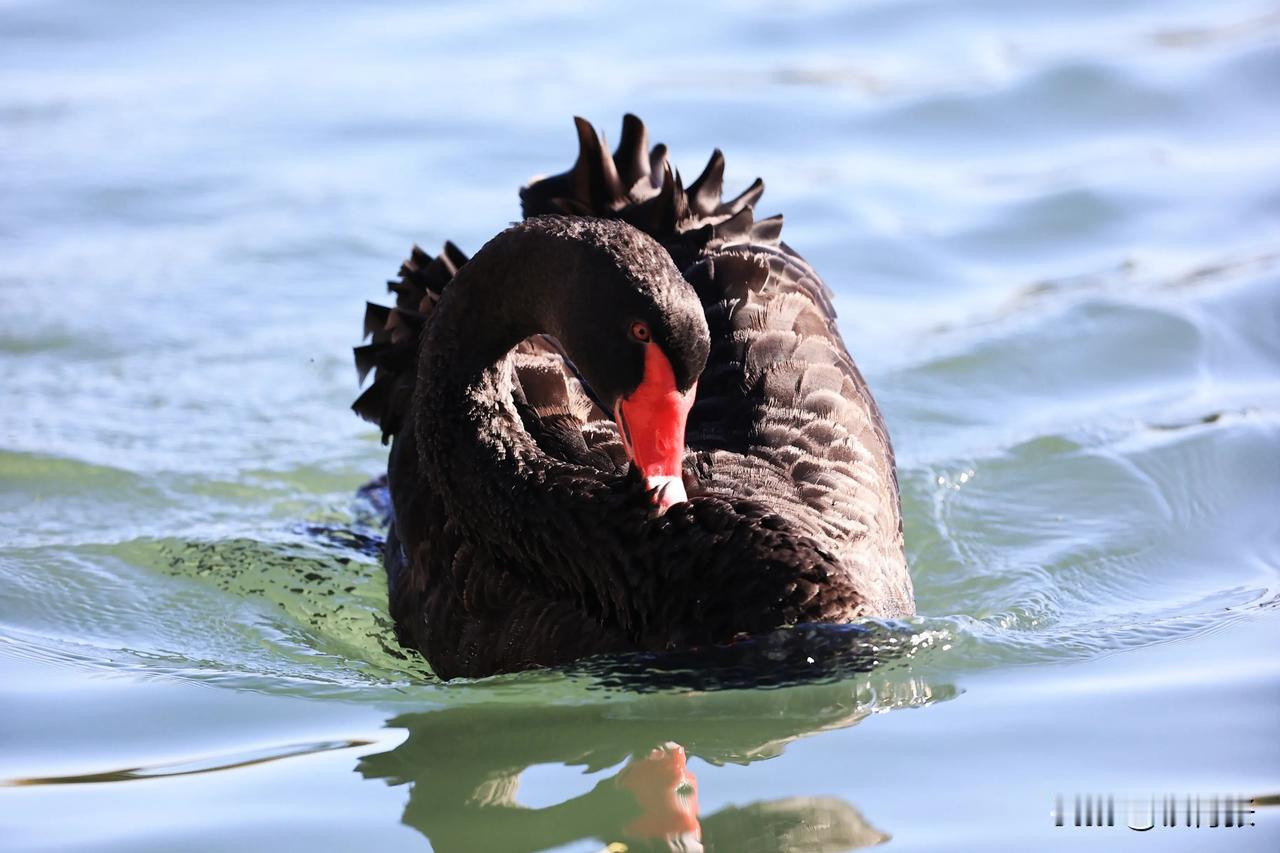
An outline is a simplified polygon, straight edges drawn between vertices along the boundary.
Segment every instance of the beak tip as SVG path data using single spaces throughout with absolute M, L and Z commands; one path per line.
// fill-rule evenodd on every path
M 653 500 L 658 509 L 658 515 L 664 514 L 671 506 L 688 500 L 688 496 L 681 476 L 661 475 L 656 476 L 650 476 L 645 479 L 646 486 L 653 494 Z

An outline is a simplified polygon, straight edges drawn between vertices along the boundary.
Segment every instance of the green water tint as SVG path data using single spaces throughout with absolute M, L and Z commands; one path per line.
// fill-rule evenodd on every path
M 750 765 L 776 757 L 796 739 L 853 726 L 874 710 L 922 706 L 950 696 L 916 684 L 877 694 L 867 685 L 837 684 L 742 695 L 720 693 L 692 696 L 657 696 L 581 706 L 532 708 L 493 705 L 395 717 L 388 724 L 409 730 L 407 739 L 393 750 L 363 757 L 357 768 L 364 777 L 410 787 L 403 820 L 425 834 L 437 849 L 517 850 L 550 848 L 580 839 L 621 840 L 631 848 L 650 849 L 634 826 L 644 814 L 641 800 L 626 784 L 636 767 L 665 757 L 652 751 L 674 750 L 712 765 Z M 711 849 L 842 850 L 883 842 L 888 836 L 865 819 L 854 805 L 836 796 L 801 796 L 758 801 L 698 815 L 701 838 Z M 520 803 L 521 773 L 535 765 L 562 765 L 596 777 L 576 796 L 538 808 Z M 696 776 L 685 782 L 696 787 Z

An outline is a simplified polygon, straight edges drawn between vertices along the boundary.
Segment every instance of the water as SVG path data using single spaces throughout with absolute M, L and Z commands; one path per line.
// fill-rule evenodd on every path
M 1055 829 L 1054 795 L 1272 794 L 1278 791 L 1280 475 L 1280 8 L 1267 2 L 925 2 L 664 4 L 625 14 L 586 4 L 243 3 L 206 8 L 57 1 L 0 3 L 0 518 L 0 848 L 19 850 L 325 849 L 594 850 L 626 838 L 640 788 L 679 777 L 682 746 L 707 845 L 717 850 L 839 850 L 890 840 L 893 849 L 1277 849 L 1280 813 L 1260 805 L 1251 828 Z M 880 632 L 789 637 L 785 663 L 668 661 L 647 681 L 639 662 L 442 685 L 391 641 L 369 513 L 352 496 L 385 459 L 374 431 L 349 414 L 360 313 L 415 240 L 432 251 L 447 237 L 471 251 L 518 214 L 517 184 L 572 161 L 571 114 L 585 114 L 613 135 L 624 110 L 639 112 L 690 178 L 716 145 L 726 150 L 729 187 L 766 177 L 763 213 L 786 212 L 786 236 L 835 286 L 844 334 L 882 402 L 896 442 L 920 620 Z

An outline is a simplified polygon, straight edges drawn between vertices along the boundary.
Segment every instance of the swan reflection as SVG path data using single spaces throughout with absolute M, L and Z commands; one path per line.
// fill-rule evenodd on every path
M 852 726 L 874 711 L 925 705 L 955 696 L 955 689 L 901 676 L 895 680 L 875 674 L 841 682 L 767 690 L 637 694 L 605 691 L 584 705 L 527 705 L 504 701 L 397 716 L 387 726 L 408 729 L 408 739 L 392 750 L 362 758 L 358 769 L 364 776 L 410 786 L 403 821 L 425 834 L 435 851 L 539 851 L 591 839 L 608 851 L 845 851 L 878 844 L 890 838 L 849 803 L 829 792 L 756 801 L 703 814 L 699 810 L 700 784 L 689 759 L 697 758 L 711 765 L 750 764 L 780 755 L 788 743 L 802 737 Z M 519 790 L 525 770 L 539 765 L 568 766 L 603 775 L 589 790 L 571 797 L 555 791 Z M 551 804 L 536 808 L 521 801 Z

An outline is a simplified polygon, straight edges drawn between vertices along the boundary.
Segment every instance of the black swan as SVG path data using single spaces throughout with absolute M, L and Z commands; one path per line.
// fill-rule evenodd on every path
M 388 470 L 391 516 L 384 552 L 391 611 L 400 643 L 421 651 L 439 678 L 474 677 L 564 663 L 593 654 L 706 647 L 793 624 L 911 615 L 915 604 L 904 556 L 898 490 L 889 436 L 875 402 L 838 333 L 829 291 L 815 271 L 780 239 L 782 218 L 753 219 L 762 181 L 731 200 L 721 200 L 724 159 L 717 149 L 702 175 L 686 189 L 668 162 L 664 145 L 649 148 L 644 123 L 628 114 L 616 152 L 583 119 L 576 119 L 580 149 L 574 168 L 521 189 L 524 220 L 497 235 L 470 259 L 449 242 L 435 259 L 415 247 L 390 287 L 396 307 L 367 306 L 365 330 L 373 341 L 354 350 L 361 379 L 375 369 L 375 380 L 352 407 L 391 440 Z

